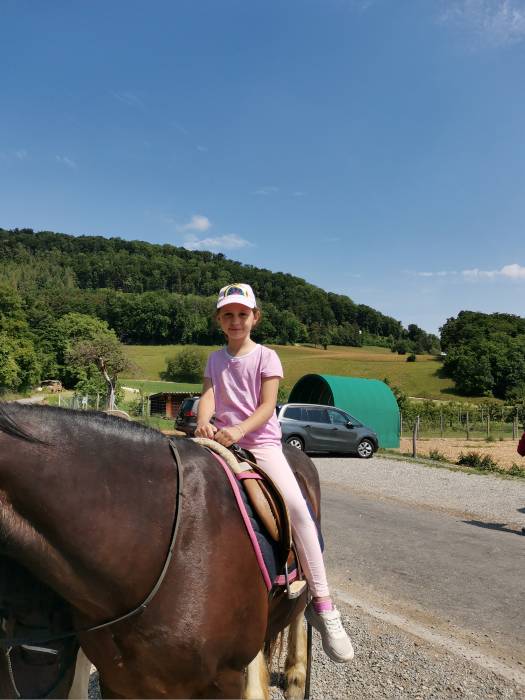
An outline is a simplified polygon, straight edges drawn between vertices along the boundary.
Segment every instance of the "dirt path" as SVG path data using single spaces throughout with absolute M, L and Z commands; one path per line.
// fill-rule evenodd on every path
M 462 452 L 476 451 L 483 455 L 488 455 L 497 462 L 503 468 L 510 468 L 514 463 L 525 468 L 525 461 L 516 451 L 518 440 L 509 440 L 490 442 L 483 440 L 469 440 L 458 438 L 420 438 L 417 443 L 418 455 L 427 457 L 432 450 L 437 450 L 445 456 L 449 461 L 456 462 Z M 401 438 L 400 453 L 412 453 L 412 438 Z

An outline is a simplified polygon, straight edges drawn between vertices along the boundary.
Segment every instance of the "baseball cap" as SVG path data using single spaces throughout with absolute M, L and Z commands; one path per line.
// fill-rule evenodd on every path
M 228 304 L 235 303 L 241 304 L 251 309 L 256 308 L 256 298 L 250 285 L 242 283 L 236 283 L 234 284 L 227 285 L 220 290 L 217 303 L 217 307 L 218 309 Z

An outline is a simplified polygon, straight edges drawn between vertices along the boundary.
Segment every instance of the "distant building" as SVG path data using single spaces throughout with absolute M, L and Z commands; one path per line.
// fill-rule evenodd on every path
M 163 416 L 169 418 L 175 418 L 182 402 L 186 398 L 198 395 L 198 392 L 160 392 L 149 396 L 149 414 Z

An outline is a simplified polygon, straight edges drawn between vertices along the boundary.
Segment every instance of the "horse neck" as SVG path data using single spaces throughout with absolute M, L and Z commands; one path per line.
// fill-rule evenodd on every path
M 157 520 L 172 489 L 163 488 L 154 503 L 145 484 L 144 469 L 140 469 L 140 446 L 132 441 L 108 435 L 87 425 L 83 432 L 68 422 L 65 414 L 60 425 L 49 422 L 46 437 L 51 446 L 39 445 L 0 434 L 0 500 L 3 494 L 5 508 L 0 508 L 0 531 L 4 531 L 4 550 L 76 607 L 94 619 L 105 618 L 124 608 L 132 608 L 150 583 L 142 583 L 140 568 L 129 553 L 140 547 L 149 570 L 157 571 L 164 554 L 148 532 L 148 522 Z M 149 480 L 155 477 L 154 459 L 149 454 L 152 465 Z M 159 452 L 160 444 L 152 451 Z M 166 514 L 169 521 L 173 512 Z

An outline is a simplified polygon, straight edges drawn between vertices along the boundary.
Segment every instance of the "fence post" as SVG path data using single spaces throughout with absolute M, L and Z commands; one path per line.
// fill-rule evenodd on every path
M 419 429 L 419 415 L 418 415 L 414 423 L 413 430 L 412 443 L 412 457 L 416 457 L 417 455 L 417 440 Z
M 490 410 L 487 414 L 487 438 L 491 437 L 490 436 Z
M 440 434 L 441 438 L 443 438 L 444 430 L 444 423 L 443 410 L 441 407 L 440 416 Z
M 401 411 L 400 413 L 400 437 L 402 437 L 403 427 L 403 415 Z
M 467 410 L 466 415 L 466 439 L 469 440 L 470 438 L 470 430 L 469 417 L 469 413 Z
M 516 406 L 516 413 L 513 419 L 512 424 L 512 436 L 513 440 L 515 440 L 517 436 L 517 432 L 518 414 L 518 410 Z

